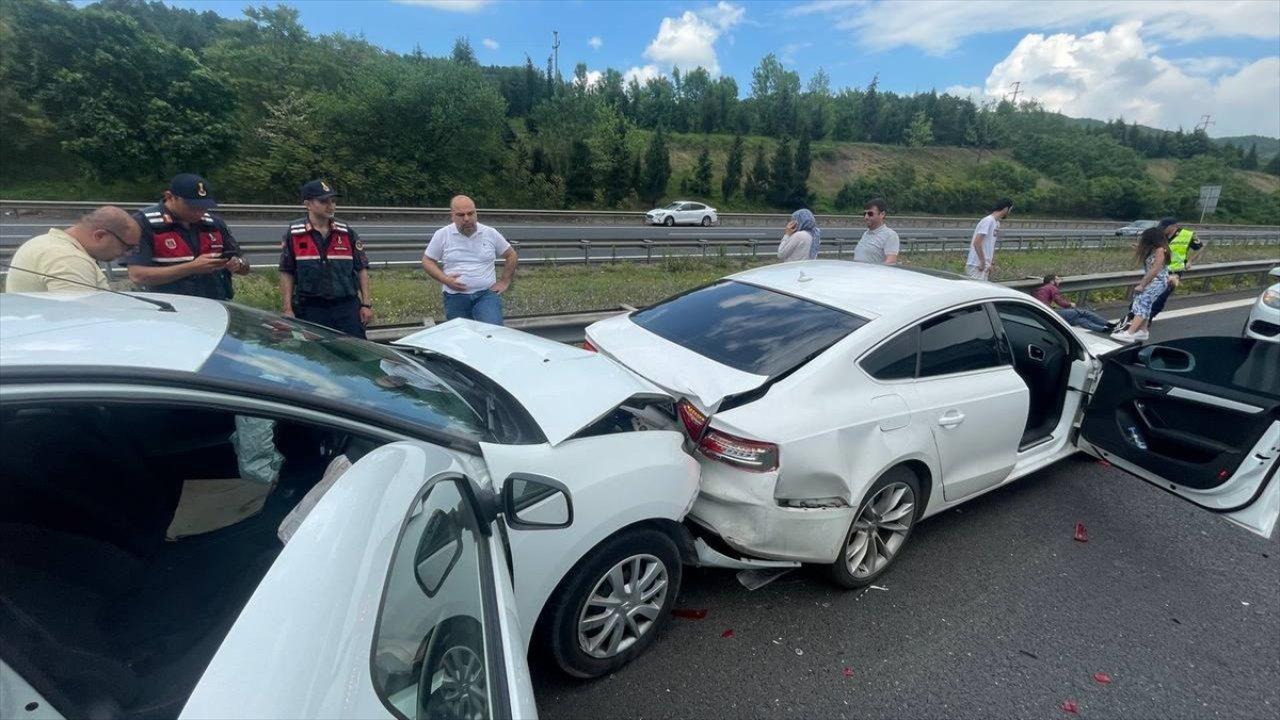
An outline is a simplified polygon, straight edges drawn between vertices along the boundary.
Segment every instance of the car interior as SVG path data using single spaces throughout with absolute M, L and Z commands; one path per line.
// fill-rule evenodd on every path
M 56 404 L 7 406 L 0 417 L 0 565 L 0 656 L 66 717 L 155 718 L 177 716 L 231 626 L 282 547 L 280 524 L 340 455 L 353 462 L 380 442 L 290 420 L 240 417 L 229 411 L 142 404 Z
M 1019 446 L 1021 451 L 1048 439 L 1059 423 L 1064 406 L 1071 363 L 1079 354 L 1077 347 L 1061 330 L 1035 310 L 1019 303 L 996 303 L 995 307 L 1011 352 L 1014 369 L 1027 385 L 1030 392 L 1028 418 Z

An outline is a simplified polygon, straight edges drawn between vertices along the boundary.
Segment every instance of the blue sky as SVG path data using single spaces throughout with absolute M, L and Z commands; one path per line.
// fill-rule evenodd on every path
M 521 64 L 528 53 L 540 67 L 549 55 L 553 29 L 560 32 L 560 67 L 567 78 L 578 61 L 596 72 L 609 66 L 643 76 L 701 65 L 736 78 L 744 94 L 749 90 L 751 68 L 772 51 L 805 80 L 821 66 L 831 76 L 833 88 L 862 86 L 878 73 L 881 88 L 905 92 L 934 88 L 972 95 L 979 100 L 1000 98 L 1020 79 L 1024 93 L 1070 115 L 1103 118 L 1119 116 L 1161 127 L 1192 127 L 1206 112 L 1214 117 L 1211 135 L 1280 134 L 1280 2 L 1261 1 L 1103 2 L 1076 0 L 933 2 L 926 0 L 822 0 L 802 2 L 627 2 L 460 0 L 288 0 L 311 32 L 358 34 L 387 49 L 408 52 L 419 44 L 427 54 L 447 54 L 456 36 L 468 36 L 482 64 Z M 170 4 L 239 17 L 248 3 L 236 0 L 170 0 Z

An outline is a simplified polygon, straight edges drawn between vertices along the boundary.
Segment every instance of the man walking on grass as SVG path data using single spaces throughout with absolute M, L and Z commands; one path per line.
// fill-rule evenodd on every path
M 460 195 L 453 198 L 450 203 L 452 223 L 435 232 L 425 250 L 422 263 L 427 275 L 443 285 L 443 301 L 446 320 L 464 318 L 496 325 L 503 325 L 503 313 L 500 295 L 509 288 L 514 278 L 518 260 L 516 252 L 496 229 L 478 222 L 475 203 L 470 197 Z M 504 262 L 502 279 L 496 278 L 495 261 L 500 256 Z
M 1000 222 L 1012 212 L 1013 200 L 1003 197 L 994 206 L 991 213 L 982 219 L 975 228 L 966 262 L 965 274 L 971 279 L 987 281 L 995 266 L 994 255 L 998 240 Z

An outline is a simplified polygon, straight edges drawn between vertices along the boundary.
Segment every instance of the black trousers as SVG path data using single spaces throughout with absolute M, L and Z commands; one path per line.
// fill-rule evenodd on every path
M 313 322 L 362 339 L 366 338 L 365 329 L 359 318 L 360 303 L 357 297 L 332 300 L 317 298 L 299 298 L 295 303 L 295 313 L 298 318 Z

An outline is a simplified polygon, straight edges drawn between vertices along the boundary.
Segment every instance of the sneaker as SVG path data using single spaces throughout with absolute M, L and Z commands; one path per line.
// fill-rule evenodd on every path
M 1144 329 L 1132 334 L 1133 340 L 1139 342 L 1144 342 L 1149 340 L 1150 334 L 1148 330 L 1144 328 Z
M 1106 327 L 1106 332 L 1112 332 L 1116 330 L 1116 328 L 1120 326 L 1120 321 L 1116 320 L 1108 321 L 1105 323 Z
M 1119 330 L 1111 333 L 1110 337 L 1115 340 L 1122 342 L 1132 342 L 1136 340 L 1135 335 L 1125 330 Z

